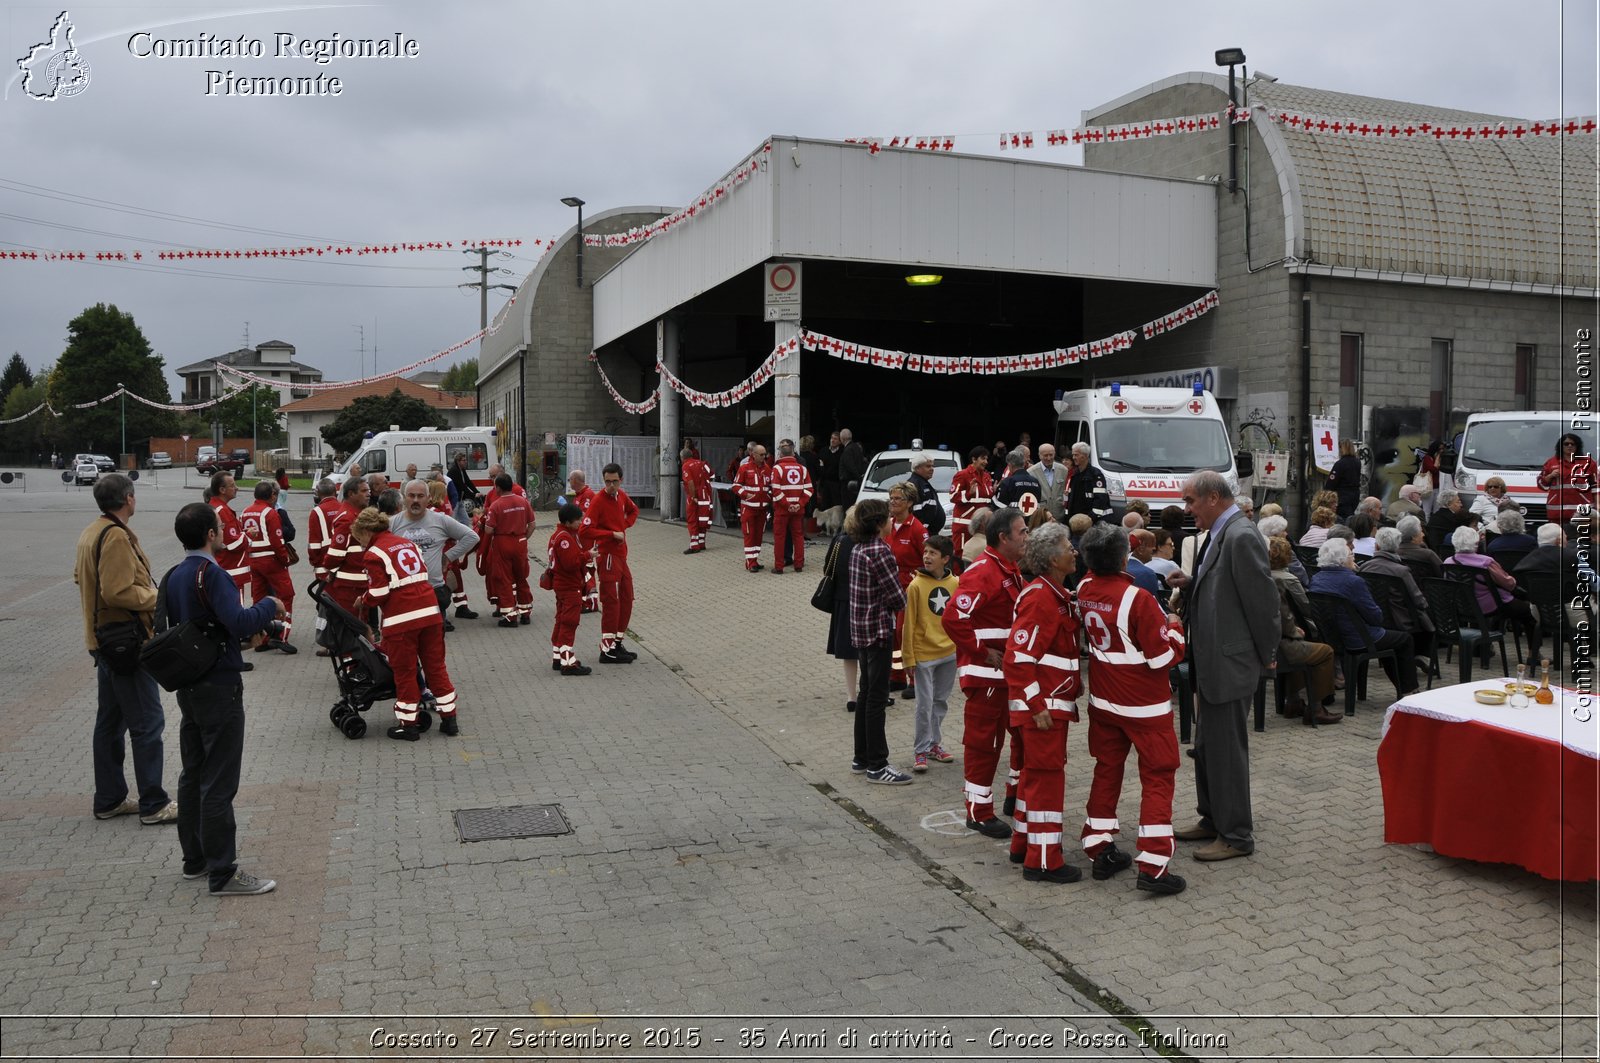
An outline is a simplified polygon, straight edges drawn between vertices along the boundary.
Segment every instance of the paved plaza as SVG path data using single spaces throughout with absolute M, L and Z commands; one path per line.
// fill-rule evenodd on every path
M 827 617 L 809 607 L 825 544 L 814 543 L 805 574 L 770 575 L 745 573 L 737 538 L 713 534 L 708 553 L 685 558 L 682 526 L 644 521 L 629 535 L 637 593 L 633 666 L 597 666 L 598 616 L 585 616 L 578 645 L 594 676 L 564 679 L 547 666 L 552 596 L 536 590 L 533 626 L 507 632 L 486 619 L 459 622 L 447 643 L 463 733 L 401 744 L 382 737 L 390 705 L 375 706 L 367 739 L 346 741 L 327 720 L 337 693 L 330 663 L 311 654 L 311 609 L 297 599 L 297 656 L 248 654 L 246 754 L 238 808 L 241 867 L 279 880 L 270 896 L 220 899 L 181 877 L 174 830 L 91 817 L 89 739 L 96 697 L 71 575 L 73 543 L 95 512 L 89 490 L 37 484 L 0 491 L 0 661 L 8 703 L 0 718 L 0 763 L 9 795 L 0 805 L 0 1057 L 378 1057 L 1109 1058 L 1415 1059 L 1596 1057 L 1596 886 L 1550 882 L 1521 870 L 1386 845 L 1375 756 L 1391 687 L 1378 675 L 1354 719 L 1314 731 L 1271 715 L 1251 746 L 1258 849 L 1251 858 L 1204 866 L 1181 844 L 1174 865 L 1191 887 L 1173 899 L 1135 893 L 1132 875 L 1060 886 L 1024 882 L 1000 844 L 963 828 L 960 764 L 936 765 L 908 787 L 877 787 L 850 773 L 851 733 L 838 664 L 823 654 Z M 199 496 L 178 473 L 140 482 L 134 526 L 159 573 L 179 558 L 172 515 Z M 558 804 L 574 829 L 565 836 L 461 843 L 455 810 Z M 1081 724 L 1069 733 L 1067 821 L 1081 816 L 1091 767 Z M 888 716 L 893 762 L 910 765 L 911 703 L 896 700 Z M 1178 777 L 1175 822 L 1193 821 L 1193 777 L 1186 757 Z M 166 787 L 178 778 L 176 702 L 168 695 Z M 1129 849 L 1138 804 L 1131 770 L 1121 809 Z M 946 744 L 959 754 L 959 699 L 946 723 Z M 303 535 L 309 498 L 297 491 L 290 506 Z M 554 523 L 541 512 L 537 555 Z

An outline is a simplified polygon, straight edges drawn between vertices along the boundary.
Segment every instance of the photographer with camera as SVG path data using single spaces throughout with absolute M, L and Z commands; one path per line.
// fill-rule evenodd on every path
M 233 800 L 239 785 L 245 727 L 239 641 L 266 632 L 281 639 L 284 603 L 269 595 L 248 608 L 242 605 L 230 575 L 214 560 L 223 527 L 214 509 L 202 503 L 192 503 L 180 509 L 173 528 L 187 553 L 167 578 L 166 612 L 173 626 L 208 617 L 223 630 L 217 633 L 222 652 L 213 669 L 195 683 L 175 691 L 182 716 L 179 735 L 182 765 L 177 820 L 185 880 L 208 876 L 212 896 L 256 895 L 272 891 L 277 883 L 256 877 L 238 868 Z

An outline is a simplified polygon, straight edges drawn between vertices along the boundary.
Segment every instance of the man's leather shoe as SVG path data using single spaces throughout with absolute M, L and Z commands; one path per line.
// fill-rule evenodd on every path
M 240 671 L 253 671 L 255 666 L 252 662 L 246 661 L 240 667 Z
M 459 605 L 454 612 L 457 619 L 466 619 L 471 620 L 478 619 L 479 614 L 465 605 Z
M 1146 872 L 1140 871 L 1135 888 L 1140 891 L 1150 892 L 1160 895 L 1173 895 L 1183 892 L 1186 887 L 1186 879 L 1169 871 L 1159 877 L 1151 876 Z
M 1195 859 L 1205 862 L 1212 862 L 1247 856 L 1251 855 L 1251 851 L 1242 850 L 1234 847 L 1221 838 L 1217 838 L 1208 845 L 1198 850 L 1193 854 Z
M 1328 712 L 1328 710 L 1319 708 L 1314 717 L 1316 723 L 1320 725 L 1339 724 L 1344 718 L 1342 713 Z
M 1189 842 L 1196 841 L 1210 841 L 1217 837 L 1216 832 L 1199 824 L 1190 827 L 1175 830 L 1173 835 L 1176 840 Z
M 1111 844 L 1094 858 L 1091 869 L 1092 878 L 1096 880 L 1104 880 L 1131 866 L 1133 859 L 1131 855 Z
M 1082 878 L 1081 870 L 1071 865 L 1064 864 L 1056 869 L 1024 868 L 1024 878 L 1028 881 L 1040 881 L 1058 884 L 1065 884 L 1078 882 Z
M 563 666 L 559 659 L 552 659 L 551 664 L 551 669 L 554 671 L 560 671 Z
M 460 732 L 457 720 L 454 715 L 448 716 L 441 715 L 440 719 L 439 728 L 440 733 L 445 736 L 458 736 Z
M 992 817 L 982 821 L 967 820 L 966 825 L 968 829 L 976 831 L 987 837 L 998 839 L 1009 839 L 1013 833 L 1011 827 L 998 818 Z
M 692 555 L 698 551 L 693 547 L 689 547 L 682 552 L 686 555 Z

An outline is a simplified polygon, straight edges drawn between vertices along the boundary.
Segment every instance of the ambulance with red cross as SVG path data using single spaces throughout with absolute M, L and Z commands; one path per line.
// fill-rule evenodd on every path
M 1502 411 L 1471 413 L 1459 445 L 1453 485 L 1468 508 L 1491 476 L 1498 476 L 1506 483 L 1506 496 L 1520 504 L 1529 527 L 1545 522 L 1548 491 L 1537 484 L 1542 465 L 1554 455 L 1556 442 L 1565 433 L 1573 433 L 1585 442 L 1579 453 L 1596 455 L 1596 414 L 1589 410 L 1577 411 Z M 1441 475 L 1440 487 L 1452 487 L 1450 479 Z
M 1054 404 L 1058 416 L 1055 442 L 1059 461 L 1070 462 L 1071 447 L 1080 441 L 1090 444 L 1092 464 L 1103 471 L 1115 516 L 1119 521 L 1130 501 L 1141 500 L 1149 506 L 1153 517 L 1168 505 L 1183 506 L 1182 485 L 1189 476 L 1202 469 L 1220 472 L 1237 492 L 1238 478 L 1229 433 L 1216 398 L 1197 381 L 1192 388 L 1145 387 L 1112 383 L 1108 387 L 1060 392 Z

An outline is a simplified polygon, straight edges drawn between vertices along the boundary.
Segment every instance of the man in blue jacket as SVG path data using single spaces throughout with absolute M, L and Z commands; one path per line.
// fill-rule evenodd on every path
M 222 531 L 214 509 L 203 503 L 192 503 L 180 509 L 173 527 L 187 553 L 167 578 L 167 616 L 174 627 L 192 618 L 210 618 L 226 631 L 219 660 L 210 673 L 175 694 L 181 711 L 178 834 L 183 857 L 182 874 L 189 881 L 207 875 L 212 896 L 255 895 L 272 891 L 277 883 L 248 874 L 237 866 L 233 801 L 239 785 L 245 727 L 239 641 L 265 631 L 273 621 L 286 615 L 282 601 L 270 596 L 246 609 L 231 578 L 213 558 Z

